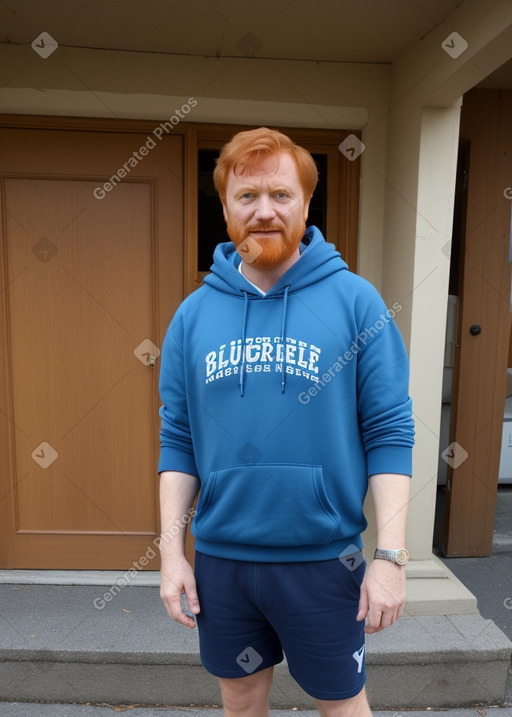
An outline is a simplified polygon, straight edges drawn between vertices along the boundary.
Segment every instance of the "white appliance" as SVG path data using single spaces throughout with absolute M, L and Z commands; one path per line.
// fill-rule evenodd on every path
M 444 366 L 443 371 L 441 415 L 440 436 L 438 470 L 438 485 L 446 485 L 447 477 L 447 463 L 442 457 L 443 451 L 447 448 L 450 443 L 450 425 L 453 371 L 456 335 L 457 306 L 458 298 L 453 295 L 448 295 Z
M 512 483 L 512 395 L 506 399 L 505 406 L 501 450 L 499 473 L 499 483 Z

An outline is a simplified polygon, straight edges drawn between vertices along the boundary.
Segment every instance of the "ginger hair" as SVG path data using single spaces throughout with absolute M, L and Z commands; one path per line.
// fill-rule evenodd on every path
M 295 162 L 299 178 L 306 200 L 310 200 L 318 181 L 318 172 L 314 159 L 308 151 L 295 143 L 286 135 L 278 131 L 263 127 L 256 129 L 239 132 L 223 147 L 216 161 L 216 166 L 213 174 L 214 184 L 221 200 L 225 201 L 227 181 L 231 169 L 236 174 L 248 174 L 260 158 L 274 155 L 283 152 L 290 154 Z

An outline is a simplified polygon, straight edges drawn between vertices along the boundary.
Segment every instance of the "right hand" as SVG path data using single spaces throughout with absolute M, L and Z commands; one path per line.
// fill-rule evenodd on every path
M 188 562 L 184 556 L 171 560 L 162 562 L 160 595 L 169 614 L 174 620 L 190 628 L 194 628 L 196 624 L 195 620 L 183 612 L 181 601 L 181 596 L 184 592 L 190 611 L 194 614 L 200 613 L 200 608 L 196 588 L 196 583 L 192 567 Z

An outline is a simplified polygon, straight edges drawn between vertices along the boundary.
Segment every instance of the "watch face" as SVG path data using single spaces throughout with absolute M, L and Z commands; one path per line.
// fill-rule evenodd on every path
M 409 556 L 409 552 L 405 549 L 401 549 L 397 551 L 396 556 L 396 562 L 400 565 L 404 565 L 408 562 Z

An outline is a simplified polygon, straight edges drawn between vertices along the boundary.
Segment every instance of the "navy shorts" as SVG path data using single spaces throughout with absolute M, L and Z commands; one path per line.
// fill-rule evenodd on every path
M 356 622 L 361 585 L 366 566 L 361 553 L 356 554 L 355 560 L 331 560 L 291 563 L 255 563 L 214 557 L 196 552 L 195 571 L 201 611 L 197 616 L 202 664 L 210 673 L 223 678 L 237 678 L 246 676 L 281 662 L 285 653 L 290 673 L 306 693 L 320 700 L 339 700 L 353 697 L 361 691 L 365 682 L 365 646 L 364 621 Z

